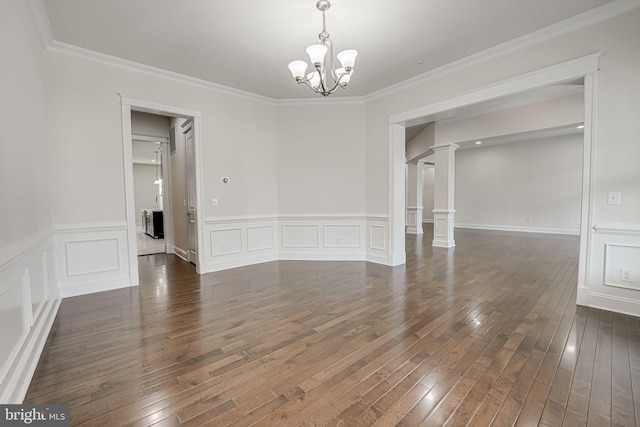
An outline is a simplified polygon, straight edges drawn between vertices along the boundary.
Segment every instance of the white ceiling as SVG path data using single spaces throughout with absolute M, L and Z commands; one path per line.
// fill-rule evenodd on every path
M 292 59 L 306 59 L 305 48 L 316 41 L 321 28 L 321 13 L 315 9 L 316 0 L 282 0 L 270 2 L 251 0 L 42 0 L 47 12 L 54 41 L 71 45 L 277 99 L 316 97 L 308 88 L 296 84 L 286 66 Z M 609 3 L 614 0 L 407 0 L 383 2 L 379 0 L 333 0 L 331 9 L 327 13 L 327 29 L 332 38 L 336 52 L 350 47 L 359 51 L 350 87 L 332 96 L 363 96 L 394 84 Z

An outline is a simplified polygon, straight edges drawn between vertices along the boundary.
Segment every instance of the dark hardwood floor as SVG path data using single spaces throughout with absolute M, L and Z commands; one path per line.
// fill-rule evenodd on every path
M 141 287 L 64 299 L 27 395 L 26 403 L 69 403 L 72 425 L 101 426 L 248 425 L 317 426 L 438 426 L 533 425 L 556 426 L 632 426 L 640 424 L 640 318 L 576 306 L 578 237 L 464 230 L 456 230 L 456 249 L 431 248 L 432 233 L 428 228 L 424 237 L 407 236 L 407 266 L 391 268 L 364 262 L 316 262 L 280 261 L 199 276 L 192 266 L 171 255 L 140 257 Z

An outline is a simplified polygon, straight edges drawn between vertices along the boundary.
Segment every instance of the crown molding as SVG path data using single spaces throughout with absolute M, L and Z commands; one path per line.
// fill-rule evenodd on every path
M 417 76 L 386 87 L 364 96 L 352 97 L 341 97 L 325 99 L 311 98 L 289 99 L 275 99 L 178 73 L 120 58 L 54 40 L 45 7 L 42 0 L 28 0 L 38 26 L 44 46 L 49 50 L 60 53 L 72 55 L 93 61 L 138 72 L 180 83 L 189 85 L 223 94 L 274 105 L 291 106 L 364 104 L 399 92 L 445 75 L 525 48 L 593 25 L 624 14 L 640 7 L 640 0 L 617 0 L 581 14 L 458 60 L 433 69 Z
M 640 7 L 640 0 L 615 0 L 615 1 L 559 22 L 500 44 L 477 53 L 433 69 L 417 76 L 389 86 L 369 94 L 364 97 L 365 102 L 373 101 L 402 91 L 417 85 L 498 57 L 506 55 L 554 38 L 577 31 L 624 14 Z
M 313 98 L 287 99 L 276 99 L 233 88 L 201 79 L 151 66 L 128 60 L 55 40 L 51 40 L 46 46 L 48 50 L 55 52 L 79 57 L 87 60 L 146 74 L 176 82 L 189 85 L 223 94 L 260 102 L 272 105 L 294 106 L 323 105 L 337 105 L 364 104 L 365 97 Z M 33 2 L 40 2 L 37 0 L 29 0 Z
M 45 48 L 49 46 L 53 41 L 52 29 L 51 29 L 48 16 L 44 5 L 42 0 L 28 0 L 28 3 L 33 14 L 39 31 L 41 36 L 42 43 Z
M 59 53 L 71 55 L 95 62 L 117 67 L 180 83 L 189 85 L 223 94 L 260 102 L 275 106 L 277 100 L 272 98 L 233 88 L 201 79 L 155 67 L 120 58 L 73 45 L 53 40 L 47 47 L 48 50 Z

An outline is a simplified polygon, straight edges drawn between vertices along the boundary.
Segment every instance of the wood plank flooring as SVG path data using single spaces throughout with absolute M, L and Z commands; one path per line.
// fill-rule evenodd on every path
M 576 306 L 578 237 L 572 236 L 540 235 L 456 229 L 456 249 L 431 248 L 432 232 L 427 228 L 423 237 L 407 236 L 407 265 L 393 268 L 362 262 L 318 262 L 280 261 L 198 276 L 193 266 L 167 254 L 140 257 L 141 287 L 64 299 L 27 395 L 26 403 L 69 403 L 72 425 L 93 426 L 224 426 L 422 426 L 531 426 L 634 426 L 640 423 L 640 318 Z

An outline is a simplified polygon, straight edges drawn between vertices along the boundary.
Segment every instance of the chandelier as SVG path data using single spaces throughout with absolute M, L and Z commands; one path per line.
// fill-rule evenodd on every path
M 318 35 L 319 43 L 307 47 L 306 51 L 315 70 L 305 76 L 308 65 L 305 61 L 299 60 L 292 61 L 288 67 L 298 84 L 303 83 L 309 87 L 315 92 L 327 96 L 333 93 L 339 88 L 345 88 L 349 82 L 353 72 L 353 68 L 357 54 L 357 50 L 344 50 L 337 54 L 337 58 L 343 67 L 336 69 L 333 65 L 333 48 L 332 43 L 326 30 L 326 20 L 325 13 L 330 7 L 330 2 L 326 0 L 319 0 L 316 5 L 317 9 L 321 11 L 323 16 L 323 27 L 322 32 Z

